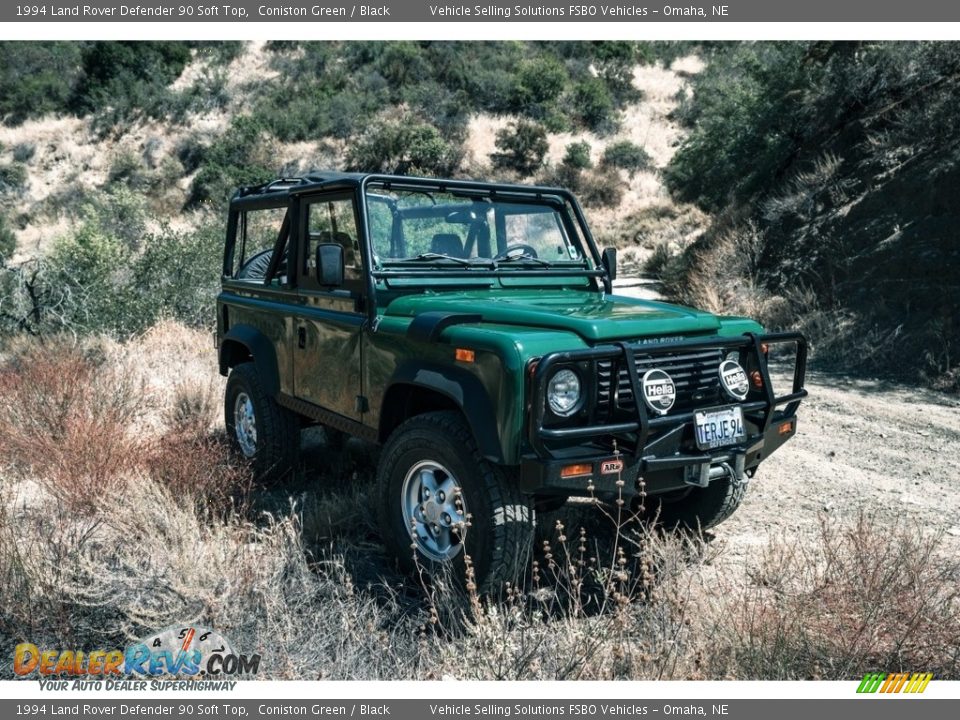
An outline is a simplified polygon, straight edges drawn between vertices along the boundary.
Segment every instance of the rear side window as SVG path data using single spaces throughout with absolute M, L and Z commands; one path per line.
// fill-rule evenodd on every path
M 289 232 L 289 226 L 286 222 L 287 207 L 245 211 L 240 216 L 233 267 L 233 277 L 237 279 L 256 280 L 263 280 L 270 265 L 276 243 L 281 234 Z M 277 276 L 282 283 L 286 280 L 286 263 L 285 258 L 281 263 Z

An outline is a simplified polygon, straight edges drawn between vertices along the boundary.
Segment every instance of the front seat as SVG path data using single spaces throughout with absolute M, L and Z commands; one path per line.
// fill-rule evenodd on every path
M 451 233 L 438 233 L 433 236 L 431 247 L 431 252 L 457 258 L 463 258 L 465 253 L 463 243 L 458 235 Z

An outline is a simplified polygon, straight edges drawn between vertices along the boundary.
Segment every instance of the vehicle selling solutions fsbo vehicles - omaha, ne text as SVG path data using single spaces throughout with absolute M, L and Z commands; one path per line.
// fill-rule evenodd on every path
M 378 487 L 368 501 L 379 517 L 381 536 L 403 566 L 413 568 L 414 556 L 428 571 L 450 562 L 461 574 L 468 554 L 481 589 L 490 590 L 520 575 L 529 562 L 537 511 L 556 509 L 574 496 L 641 504 L 666 524 L 709 529 L 736 510 L 759 464 L 796 433 L 796 412 L 803 396 L 806 344 L 797 333 L 766 334 L 750 319 L 718 316 L 685 307 L 613 295 L 616 251 L 597 249 L 577 200 L 564 189 L 396 176 L 319 173 L 239 190 L 231 201 L 217 314 L 220 372 L 228 376 L 224 418 L 231 438 L 263 479 L 279 480 L 297 464 L 301 426 L 321 423 L 334 439 L 349 434 L 383 446 L 377 471 Z M 767 358 L 776 346 L 793 362 L 793 384 L 786 395 L 774 395 Z

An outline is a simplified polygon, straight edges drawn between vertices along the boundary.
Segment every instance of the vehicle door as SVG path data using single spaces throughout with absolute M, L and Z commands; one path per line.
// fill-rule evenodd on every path
M 298 398 L 355 421 L 361 421 L 364 408 L 361 384 L 361 331 L 365 318 L 363 313 L 365 289 L 358 230 L 358 212 L 354 193 L 341 190 L 301 196 L 299 206 L 298 292 L 300 297 L 295 325 L 294 373 L 295 393 Z M 322 286 L 318 278 L 317 245 L 337 243 L 343 248 L 344 263 L 343 284 L 338 287 Z

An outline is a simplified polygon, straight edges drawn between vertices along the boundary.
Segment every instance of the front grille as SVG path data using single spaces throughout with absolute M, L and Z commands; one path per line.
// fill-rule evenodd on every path
M 649 370 L 655 368 L 665 371 L 674 381 L 677 395 L 675 404 L 668 414 L 687 412 L 695 408 L 717 403 L 721 400 L 719 369 L 723 356 L 722 349 L 709 349 L 684 354 L 665 356 L 653 356 L 636 353 L 635 358 L 637 373 L 640 378 Z M 635 410 L 636 404 L 627 369 L 622 362 L 604 360 L 598 362 L 597 407 L 601 415 L 608 413 L 612 415 L 618 411 Z M 616 367 L 617 383 L 614 389 L 612 380 Z

